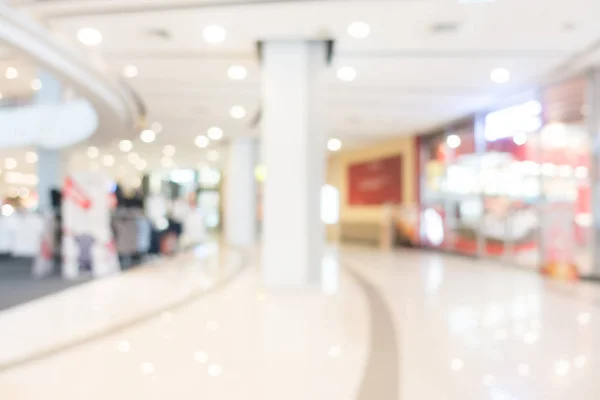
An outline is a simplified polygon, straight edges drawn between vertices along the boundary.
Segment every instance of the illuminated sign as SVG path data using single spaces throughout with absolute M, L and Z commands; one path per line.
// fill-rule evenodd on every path
M 487 114 L 485 118 L 485 137 L 487 141 L 494 141 L 519 134 L 536 132 L 542 127 L 543 123 L 541 115 L 542 111 L 542 106 L 539 101 L 532 100 L 518 105 L 513 106 Z

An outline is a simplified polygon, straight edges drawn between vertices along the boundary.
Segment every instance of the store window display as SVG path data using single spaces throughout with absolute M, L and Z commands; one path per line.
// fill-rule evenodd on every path
M 472 120 L 420 138 L 421 196 L 421 244 L 465 254 L 502 259 L 514 264 L 556 275 L 564 272 L 570 277 L 592 275 L 592 185 L 590 173 L 593 164 L 591 135 L 586 115 L 591 111 L 585 101 L 590 82 L 585 76 L 529 93 L 519 100 L 478 115 Z M 562 272 L 557 272 L 556 265 L 562 265 Z

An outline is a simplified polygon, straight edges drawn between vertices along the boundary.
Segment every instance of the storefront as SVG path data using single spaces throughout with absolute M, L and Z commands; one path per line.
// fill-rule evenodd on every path
M 495 258 L 532 269 L 540 269 L 551 274 L 594 276 L 593 225 L 591 169 L 593 164 L 592 139 L 593 124 L 587 118 L 595 111 L 588 101 L 594 88 L 594 73 L 512 98 L 500 107 L 478 114 L 469 119 L 419 138 L 420 194 L 420 239 L 422 245 L 473 256 Z

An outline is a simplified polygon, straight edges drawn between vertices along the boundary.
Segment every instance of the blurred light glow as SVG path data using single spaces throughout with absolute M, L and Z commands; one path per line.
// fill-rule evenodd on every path
M 212 162 L 214 162 L 218 161 L 220 157 L 220 153 L 216 150 L 210 150 L 207 154 L 207 159 Z
M 14 208 L 12 205 L 8 204 L 4 204 L 1 209 L 2 211 L 2 215 L 5 216 L 9 216 L 13 214 L 14 212 Z
M 35 164 L 38 160 L 38 156 L 36 152 L 30 151 L 28 152 L 27 152 L 25 156 L 27 163 L 31 164 Z
M 366 22 L 362 21 L 355 21 L 348 26 L 347 31 L 350 36 L 357 39 L 363 39 L 369 36 L 370 32 L 370 26 Z
M 327 145 L 328 150 L 332 152 L 336 152 L 340 150 L 342 147 L 342 143 L 340 139 L 334 138 L 332 138 L 328 140 Z
M 520 146 L 525 144 L 527 142 L 527 138 L 526 134 L 522 133 L 518 133 L 513 136 L 513 141 L 515 144 Z
M 121 140 L 119 143 L 119 149 L 124 152 L 127 152 L 131 151 L 133 147 L 133 143 L 129 140 Z
M 96 46 L 101 43 L 103 38 L 101 32 L 96 29 L 89 27 L 80 29 L 77 33 L 77 37 L 79 41 L 83 44 L 87 46 Z
M 109 167 L 114 165 L 115 163 L 115 159 L 112 155 L 108 154 L 107 154 L 102 157 L 102 161 L 104 165 Z
M 201 148 L 205 148 L 209 145 L 210 141 L 211 140 L 207 137 L 203 135 L 199 135 L 195 138 L 194 142 L 197 147 Z
M 32 80 L 30 85 L 31 89 L 35 91 L 39 91 L 42 87 L 42 83 L 41 83 L 40 79 L 36 78 Z
M 239 105 L 238 105 L 231 107 L 231 108 L 229 113 L 232 118 L 236 119 L 240 119 L 245 117 L 246 115 L 246 111 L 244 107 Z
M 17 78 L 19 75 L 18 71 L 16 68 L 12 67 L 7 67 L 5 74 L 6 79 L 12 80 L 13 79 Z
M 453 359 L 451 362 L 451 369 L 454 371 L 459 371 L 463 369 L 464 363 L 461 359 Z
M 541 128 L 543 124 L 541 116 L 542 107 L 540 102 L 536 100 L 532 100 L 527 102 L 489 113 L 485 117 L 485 137 L 487 141 L 495 141 L 504 138 L 513 136 L 516 134 L 536 132 Z
M 129 342 L 125 340 L 122 340 L 117 343 L 117 348 L 119 352 L 126 353 L 130 351 L 131 350 L 131 346 Z
M 255 168 L 254 172 L 256 180 L 259 182 L 263 182 L 266 180 L 267 174 L 267 170 L 265 165 L 257 165 Z
M 555 373 L 558 376 L 564 376 L 568 374 L 571 368 L 571 365 L 569 361 L 565 360 L 560 360 L 556 362 L 554 367 Z
M 208 375 L 212 377 L 218 377 L 222 375 L 223 369 L 219 364 L 211 364 L 208 368 Z
M 203 364 L 207 362 L 208 360 L 208 355 L 203 351 L 196 351 L 194 354 L 194 359 L 195 361 Z
M 220 25 L 216 24 L 212 24 L 207 26 L 203 29 L 203 37 L 205 41 L 209 44 L 217 44 L 222 42 L 225 40 L 227 33 L 224 27 Z
M 578 314 L 577 318 L 577 322 L 581 325 L 587 325 L 589 324 L 591 320 L 591 316 L 589 313 L 585 312 L 586 313 L 582 313 Z
M 4 165 L 5 169 L 10 170 L 15 169 L 17 166 L 18 165 L 16 160 L 13 158 L 6 158 L 4 162 Z
M 137 153 L 133 152 L 132 152 L 127 155 L 127 157 L 128 161 L 133 164 L 137 163 L 140 159 L 140 157 Z
M 334 225 L 338 223 L 339 219 L 339 209 L 340 197 L 339 190 L 334 186 L 326 184 L 322 187 L 321 196 L 321 219 L 324 224 L 329 225 Z
M 153 130 L 149 129 L 144 129 L 140 134 L 140 138 L 143 142 L 147 143 L 151 143 L 155 140 L 156 136 L 156 134 Z
M 223 136 L 223 131 L 220 127 L 212 126 L 214 127 L 210 127 L 207 131 L 207 136 L 212 140 L 216 141 L 220 140 Z
M 228 70 L 228 77 L 232 80 L 242 80 L 246 79 L 248 74 L 247 70 L 244 66 L 234 65 L 235 66 L 231 66 Z
M 90 159 L 96 159 L 99 155 L 99 150 L 97 147 L 91 146 L 87 148 L 87 154 Z
M 343 66 L 337 69 L 337 78 L 345 82 L 349 82 L 354 81 L 357 77 L 357 71 L 353 67 L 347 66 Z
M 330 357 L 335 358 L 339 358 L 341 355 L 342 354 L 342 350 L 340 346 L 339 345 L 335 345 L 330 347 L 328 353 Z
M 145 375 L 149 375 L 153 373 L 154 373 L 155 369 L 153 364 L 149 362 L 143 362 L 142 364 L 141 362 L 140 368 L 143 374 Z
M 175 155 L 176 151 L 176 150 L 175 146 L 171 145 L 165 145 L 163 149 L 163 155 L 167 156 L 168 157 L 172 157 Z
M 461 144 L 461 139 L 458 135 L 452 134 L 448 136 L 446 140 L 446 144 L 451 148 L 454 149 L 458 148 Z
M 157 134 L 159 134 L 163 131 L 163 127 L 160 123 L 156 122 L 154 122 L 151 127 L 153 131 Z
M 496 68 L 491 71 L 490 75 L 490 79 L 494 82 L 499 84 L 503 84 L 509 81 L 511 76 L 511 75 L 510 71 L 505 68 Z
M 139 70 L 137 66 L 131 64 L 127 64 L 123 69 L 123 76 L 128 77 L 126 78 L 131 78 L 135 77 L 139 74 Z

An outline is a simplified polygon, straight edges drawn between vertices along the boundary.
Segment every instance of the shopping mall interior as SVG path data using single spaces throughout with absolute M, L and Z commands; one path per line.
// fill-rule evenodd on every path
M 593 0 L 0 0 L 0 400 L 198 399 L 299 400 L 596 400 L 600 384 L 593 372 L 600 365 L 600 222 L 600 107 L 600 2 Z

